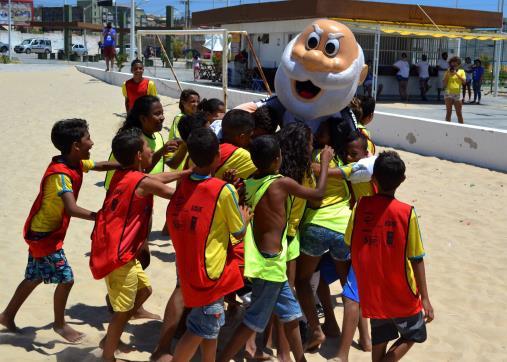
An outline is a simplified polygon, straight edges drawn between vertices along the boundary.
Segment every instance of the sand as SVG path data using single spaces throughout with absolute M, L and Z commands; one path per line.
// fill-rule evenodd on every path
M 430 297 L 435 309 L 436 319 L 428 328 L 428 341 L 411 349 L 407 361 L 507 360 L 507 338 L 504 333 L 507 326 L 507 317 L 503 310 L 507 299 L 507 251 L 507 221 L 505 211 L 507 200 L 507 175 L 489 170 L 399 151 L 407 166 L 407 180 L 399 190 L 398 198 L 416 206 L 427 253 L 426 266 Z M 79 117 L 88 120 L 94 145 L 91 156 L 96 160 L 103 160 L 109 156 L 111 138 L 121 122 L 124 108 L 120 89 L 100 82 L 69 67 L 41 68 L 16 66 L 2 67 L 0 75 L 0 107 L 1 117 L 0 148 L 5 163 L 0 176 L 0 226 L 2 230 L 0 258 L 4 272 L 0 274 L 0 309 L 4 308 L 24 274 L 27 256 L 27 248 L 22 238 L 21 231 L 31 205 L 38 191 L 40 179 L 50 159 L 57 152 L 51 144 L 49 135 L 52 124 L 62 118 Z M 0 360 L 23 361 L 93 361 L 101 354 L 96 345 L 104 335 L 109 316 L 104 306 L 105 286 L 103 281 L 94 281 L 88 267 L 92 222 L 76 219 L 71 222 L 65 243 L 65 250 L 75 274 L 75 284 L 69 299 L 67 313 L 69 322 L 88 335 L 81 345 L 66 344 L 51 330 L 53 286 L 41 285 L 21 308 L 16 321 L 23 334 L 0 333 Z M 163 238 L 160 233 L 165 217 L 166 201 L 156 199 L 151 245 L 152 263 L 147 271 L 155 291 L 145 306 L 150 310 L 162 314 L 168 298 L 175 284 L 175 257 L 170 240 Z M 123 340 L 137 344 L 139 351 L 126 356 L 129 360 L 146 361 L 157 340 L 160 326 L 159 321 L 136 321 L 129 325 Z M 101 185 L 105 174 L 90 171 L 85 177 L 79 200 L 81 206 L 94 210 L 100 209 L 105 193 Z M 324 360 L 337 348 L 337 340 L 328 340 L 320 353 L 307 355 L 310 360 Z M 177 110 L 176 101 L 162 96 L 168 127 Z M 352 347 L 351 361 L 369 361 L 371 356 Z M 343 310 L 339 305 L 335 310 L 340 324 Z M 340 289 L 335 283 L 332 294 L 339 295 Z

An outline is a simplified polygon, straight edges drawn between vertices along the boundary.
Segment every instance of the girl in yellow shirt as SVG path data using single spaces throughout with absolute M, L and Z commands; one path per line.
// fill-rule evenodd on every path
M 454 106 L 459 123 L 463 124 L 461 93 L 461 88 L 466 82 L 466 77 L 464 69 L 458 69 L 461 63 L 460 57 L 454 56 L 449 61 L 449 67 L 444 76 L 443 82 L 445 90 L 445 94 L 444 98 L 446 107 L 446 121 L 451 122 L 452 108 Z

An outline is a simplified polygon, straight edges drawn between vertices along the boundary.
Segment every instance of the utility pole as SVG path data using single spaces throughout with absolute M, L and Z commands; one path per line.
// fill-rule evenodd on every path
M 12 28 L 12 5 L 11 0 L 9 0 L 8 3 L 8 38 L 9 56 L 9 60 L 12 60 L 12 38 L 11 34 Z
M 135 58 L 135 23 L 136 19 L 135 10 L 136 7 L 135 0 L 131 0 L 131 4 L 130 25 L 130 61 L 133 61 Z

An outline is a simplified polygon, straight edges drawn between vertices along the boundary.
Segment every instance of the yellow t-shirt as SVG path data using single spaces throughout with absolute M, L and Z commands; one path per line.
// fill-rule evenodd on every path
M 246 226 L 243 221 L 238 204 L 238 195 L 233 185 L 227 184 L 222 190 L 218 199 L 209 234 L 207 239 L 205 251 L 205 260 L 207 275 L 212 279 L 218 279 L 223 271 L 227 258 L 228 247 L 232 236 L 237 236 L 243 233 Z M 193 174 L 191 177 L 194 178 Z
M 373 155 L 374 155 L 376 151 L 375 149 L 375 145 L 372 140 L 371 136 L 371 132 L 363 125 L 359 123 L 358 123 L 357 127 L 367 138 L 367 147 L 369 152 Z
M 149 80 L 148 84 L 147 95 L 153 96 L 157 96 L 157 91 L 155 83 L 151 80 Z M 127 98 L 127 93 L 126 84 L 127 83 L 123 82 L 122 87 L 122 93 L 125 98 Z
M 356 203 L 362 196 L 371 196 L 375 194 L 372 182 L 363 182 L 359 183 L 351 183 L 352 188 L 352 192 L 354 196 Z M 354 162 L 340 167 L 340 171 L 342 172 L 344 178 L 348 180 L 353 172 L 353 168 Z
M 251 159 L 250 153 L 246 149 L 238 148 L 234 152 L 224 164 L 219 168 L 215 171 L 215 177 L 222 179 L 223 175 L 227 170 L 232 169 L 236 169 L 238 178 L 246 179 L 249 177 L 257 170 Z
M 423 258 L 425 256 L 425 252 L 418 223 L 418 219 L 414 208 L 412 211 L 409 224 L 408 238 L 406 250 L 406 267 L 407 279 L 414 294 L 417 292 L 417 286 L 410 260 L 415 260 Z M 356 208 L 353 209 L 345 235 L 345 243 L 350 246 L 354 223 L 355 212 Z
M 71 179 L 66 174 L 53 174 L 44 180 L 43 193 L 43 197 L 41 206 L 39 210 L 32 219 L 30 229 L 35 232 L 50 232 L 56 230 L 60 226 L 64 209 L 64 205 L 61 196 L 67 192 L 73 192 Z M 81 160 L 83 172 L 87 172 L 95 167 L 94 161 L 90 160 Z
M 290 210 L 288 217 L 287 235 L 292 237 L 296 236 L 301 220 L 303 217 L 307 201 L 298 197 L 290 196 L 292 199 L 292 206 Z M 305 187 L 316 188 L 316 183 L 314 178 L 312 174 L 312 177 L 305 176 L 303 180 L 302 185 Z
M 466 77 L 465 73 L 463 69 L 459 69 L 456 74 L 451 74 L 448 70 L 447 72 L 449 75 L 447 84 L 446 88 L 446 92 L 449 94 L 458 95 L 462 94 L 461 93 L 462 82 L 458 75 L 462 78 Z

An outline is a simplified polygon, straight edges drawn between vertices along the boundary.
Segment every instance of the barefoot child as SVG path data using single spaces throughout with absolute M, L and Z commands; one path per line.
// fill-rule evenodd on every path
M 125 98 L 125 106 L 127 114 L 134 106 L 136 100 L 140 97 L 147 95 L 153 96 L 157 96 L 157 91 L 154 81 L 144 78 L 143 79 L 144 66 L 141 60 L 135 59 L 131 64 L 131 70 L 133 77 L 123 83 L 122 88 L 122 93 Z
M 280 148 L 274 136 L 261 136 L 253 141 L 251 148 L 252 159 L 258 170 L 252 178 L 245 180 L 247 192 L 247 204 L 251 206 L 255 215 L 245 236 L 245 276 L 252 279 L 252 300 L 246 311 L 242 324 L 235 332 L 220 358 L 222 362 L 229 361 L 243 346 L 253 333 L 264 331 L 273 312 L 284 325 L 285 333 L 296 361 L 305 361 L 301 339 L 298 320 L 302 315 L 299 305 L 287 281 L 287 244 L 286 233 L 288 216 L 286 208 L 289 195 L 307 199 L 319 200 L 323 197 L 327 178 L 327 166 L 333 155 L 331 148 L 325 148 L 322 155 L 323 170 L 316 189 L 303 187 L 291 178 L 284 177 L 278 173 L 281 162 Z
M 405 165 L 396 152 L 389 151 L 380 153 L 374 165 L 373 178 L 378 187 L 378 195 L 362 197 L 358 202 L 350 219 L 346 234 L 345 241 L 351 247 L 352 264 L 356 274 L 362 313 L 365 318 L 371 318 L 372 358 L 373 362 L 401 359 L 415 343 L 423 343 L 426 339 L 426 323 L 433 321 L 434 313 L 428 295 L 423 257 L 425 253 L 422 243 L 416 214 L 413 207 L 397 200 L 394 195 L 396 190 L 405 179 Z M 386 351 L 388 342 L 401 337 Z
M 64 314 L 68 296 L 74 283 L 73 271 L 67 260 L 63 248 L 63 244 L 71 217 L 76 217 L 88 220 L 94 220 L 95 213 L 80 207 L 76 204 L 83 178 L 83 173 L 91 170 L 102 171 L 118 167 L 117 163 L 107 162 L 94 162 L 90 160 L 90 151 L 94 143 L 90 137 L 87 122 L 81 119 L 67 119 L 55 123 L 51 132 L 51 139 L 54 146 L 61 152 L 61 156 L 54 156 L 41 181 L 39 194 L 32 207 L 23 232 L 25 240 L 29 246 L 28 261 L 25 274 L 25 279 L 21 282 L 7 307 L 0 316 L 0 323 L 12 331 L 17 330 L 14 320 L 19 309 L 35 288 L 42 282 L 46 284 L 57 284 L 54 295 L 54 318 L 53 329 L 66 340 L 73 343 L 79 343 L 85 335 L 73 329 L 65 320 Z
M 187 330 L 176 346 L 173 361 L 189 361 L 198 347 L 202 346 L 202 361 L 215 361 L 218 334 L 224 323 L 224 296 L 243 287 L 243 279 L 236 260 L 231 253 L 230 244 L 231 235 L 238 239 L 243 238 L 249 218 L 248 208 L 240 208 L 238 204 L 238 194 L 232 185 L 211 176 L 214 168 L 220 159 L 218 139 L 211 129 L 201 128 L 192 132 L 187 141 L 189 155 L 195 166 L 193 172 L 190 176 L 182 178 L 167 211 L 167 222 L 174 245 L 179 278 L 185 306 L 191 309 L 186 322 Z
M 164 184 L 174 181 L 179 175 L 163 173 L 147 176 L 143 171 L 151 165 L 153 153 L 143 136 L 141 130 L 135 127 L 119 132 L 112 141 L 113 154 L 123 168 L 116 171 L 111 181 L 102 209 L 98 212 L 92 236 L 92 245 L 90 261 L 90 268 L 95 279 L 105 278 L 110 302 L 114 313 L 103 341 L 103 361 L 115 361 L 114 354 L 120 342 L 120 337 L 127 322 L 148 298 L 151 294 L 150 283 L 137 257 L 143 246 L 150 230 L 153 202 L 153 195 L 169 199 L 175 191 Z

